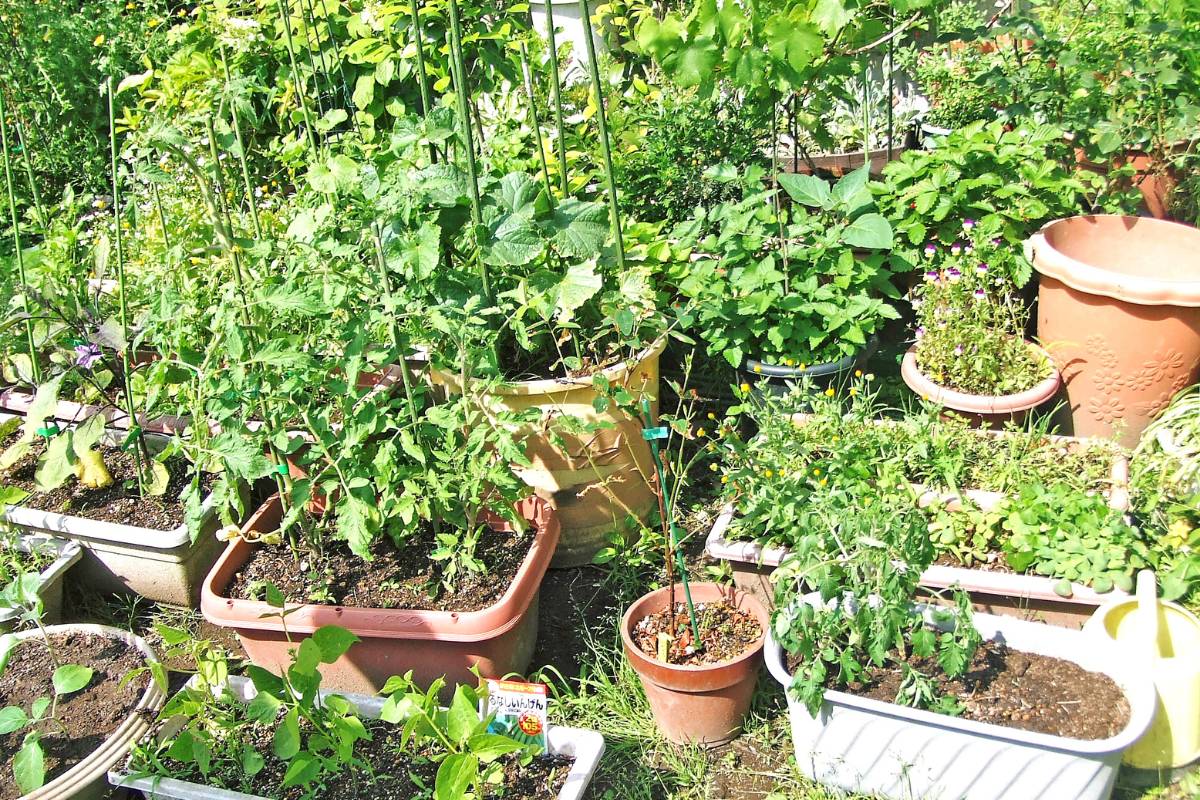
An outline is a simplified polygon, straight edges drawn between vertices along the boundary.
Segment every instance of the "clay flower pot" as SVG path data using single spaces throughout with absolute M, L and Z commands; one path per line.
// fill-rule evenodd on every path
M 380 691 L 389 677 L 412 670 L 417 684 L 428 685 L 436 678 L 444 675 L 451 690 L 456 683 L 476 683 L 471 668 L 475 666 L 483 677 L 498 677 L 526 670 L 536 642 L 538 625 L 538 590 L 559 539 L 559 526 L 555 513 L 546 501 L 532 496 L 519 504 L 518 511 L 537 531 L 529 552 L 505 594 L 489 608 L 471 612 L 363 608 L 315 604 L 287 605 L 286 626 L 278 617 L 279 610 L 263 602 L 226 597 L 224 591 L 258 545 L 241 538 L 232 540 L 202 585 L 201 610 L 208 622 L 234 630 L 252 663 L 277 672 L 291 664 L 290 651 L 323 625 L 340 625 L 361 638 L 339 661 L 320 667 L 325 689 L 373 694 Z M 278 496 L 271 497 L 244 526 L 245 531 L 268 532 L 277 529 L 283 512 Z M 494 517 L 488 523 L 499 528 L 508 524 Z
M 1008 422 L 1021 423 L 1029 411 L 1052 399 L 1061 385 L 1060 374 L 1056 368 L 1051 375 L 1025 391 L 1009 395 L 997 396 L 975 395 L 942 387 L 920 371 L 916 359 L 916 346 L 906 352 L 902 362 L 901 376 L 908 387 L 921 397 L 927 399 L 971 420 L 980 427 L 1001 427 Z M 1027 346 L 1040 358 L 1052 363 L 1050 355 L 1042 347 L 1026 342 Z
M 691 595 L 695 603 L 726 601 L 757 619 L 762 628 L 763 636 L 735 660 L 715 665 L 691 666 L 665 664 L 644 654 L 632 639 L 632 628 L 646 617 L 665 609 L 669 602 L 669 588 L 663 588 L 645 595 L 630 606 L 621 622 L 621 635 L 626 655 L 640 679 L 660 731 L 669 741 L 714 747 L 728 742 L 739 734 L 756 685 L 766 633 L 770 623 L 768 612 L 759 600 L 743 592 L 713 583 L 691 583 Z M 676 585 L 676 602 L 683 602 L 683 589 Z
M 494 412 L 540 410 L 541 420 L 519 431 L 529 465 L 517 467 L 514 472 L 529 486 L 555 506 L 562 530 L 562 538 L 552 566 L 557 568 L 587 565 L 607 543 L 611 532 L 625 528 L 630 515 L 644 520 L 657 509 L 657 501 L 648 481 L 656 469 L 639 423 L 611 405 L 600 413 L 592 403 L 599 397 L 590 375 L 574 379 L 548 379 L 510 382 L 490 389 L 483 400 Z M 659 359 L 667 343 L 663 338 L 631 360 L 618 363 L 600 372 L 611 386 L 624 386 L 636 397 L 645 394 L 652 402 L 652 413 L 657 414 L 659 391 Z M 453 372 L 430 367 L 432 385 L 453 393 L 461 392 L 461 377 Z M 593 431 L 580 426 L 606 426 Z
M 1151 419 L 1167 406 L 1173 395 L 1200 378 L 1200 230 L 1186 225 L 1138 217 L 1088 215 L 1050 222 L 1025 243 L 1025 253 L 1040 275 L 1037 328 L 1039 339 L 1048 344 L 1063 377 L 1067 402 L 1065 428 L 1078 436 L 1108 437 L 1118 433 L 1120 443 L 1132 448 Z

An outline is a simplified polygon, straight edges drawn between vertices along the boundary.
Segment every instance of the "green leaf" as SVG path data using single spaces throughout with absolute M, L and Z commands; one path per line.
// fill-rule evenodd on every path
M 0 488 L 0 506 L 12 505 L 16 505 L 20 503 L 30 496 L 30 492 L 14 486 L 4 486 Z M 0 469 L 5 468 L 1 464 Z
M 468 790 L 477 779 L 479 763 L 477 758 L 473 755 L 468 753 L 455 753 L 446 757 L 440 765 L 436 775 L 434 796 L 435 800 L 462 800 L 466 795 Z
M 234 431 L 223 431 L 211 440 L 211 449 L 218 453 L 226 468 L 234 477 L 238 477 L 251 481 L 264 477 L 272 472 L 273 466 L 260 447 L 250 440 L 240 436 Z
M 267 288 L 258 295 L 260 302 L 272 310 L 283 313 L 289 313 L 298 312 L 311 315 L 328 313 L 328 310 L 320 298 L 297 287 L 284 285 Z
M 568 323 L 573 317 L 573 313 L 599 292 L 603 285 L 603 279 L 595 270 L 595 262 L 589 262 L 574 264 L 569 267 L 566 274 L 557 287 L 556 311 L 559 324 Z
M 36 733 L 31 732 L 26 737 L 22 746 L 13 759 L 12 764 L 14 777 L 22 793 L 27 794 L 43 786 L 45 779 L 44 754 Z
M 310 638 L 302 641 L 296 652 L 293 662 L 289 670 L 289 674 L 296 673 L 303 675 L 312 675 L 316 673 L 317 667 L 321 660 L 321 652 L 319 646 Z
M 66 664 L 57 668 L 52 676 L 52 681 L 56 694 L 61 696 L 78 691 L 86 686 L 92 679 L 94 672 L 92 668 L 84 666 L 71 664 Z
M 843 239 L 846 244 L 857 248 L 890 250 L 893 245 L 893 231 L 891 225 L 882 215 L 875 213 L 871 213 L 863 215 L 847 226 L 843 233 Z
M 24 728 L 28 724 L 29 720 L 24 710 L 17 706 L 8 706 L 0 709 L 0 734 L 8 734 Z
M 309 167 L 306 178 L 309 184 L 315 191 L 326 194 L 335 194 L 337 191 L 337 182 L 332 172 L 326 165 L 320 164 L 314 164 Z
M 38 429 L 44 427 L 45 419 L 53 417 L 57 407 L 59 390 L 66 373 L 62 373 L 45 382 L 37 388 L 34 398 L 26 414 L 22 438 L 33 441 L 37 435 Z
M 319 627 L 312 635 L 312 640 L 319 648 L 322 662 L 332 664 L 348 651 L 352 645 L 360 641 L 359 637 L 343 627 L 331 625 Z
M 296 756 L 289 765 L 285 773 L 282 785 L 286 787 L 304 785 L 314 780 L 320 773 L 321 764 L 318 759 L 306 752 Z
M 674 81 L 681 87 L 697 87 L 713 80 L 714 71 L 721 58 L 721 52 L 711 39 L 698 39 L 679 44 L 666 64 Z
M 523 746 L 518 742 L 508 737 L 489 733 L 483 733 L 472 736 L 468 741 L 467 748 L 484 763 L 490 763 L 503 755 L 521 750 Z
M 338 527 L 338 535 L 344 539 L 355 554 L 365 559 L 370 558 L 370 545 L 380 526 L 377 509 L 370 505 L 354 494 L 347 494 L 338 502 L 336 512 Z
M 811 19 L 820 31 L 828 37 L 833 37 L 852 20 L 852 15 L 845 8 L 841 0 L 819 0 L 811 13 Z
M 452 741 L 459 743 L 465 743 L 472 734 L 480 721 L 478 711 L 475 706 L 467 696 L 462 686 L 457 686 L 451 704 L 447 712 L 447 732 Z
M 597 255 L 609 237 L 609 212 L 605 206 L 596 203 L 567 199 L 555 207 L 551 222 L 555 232 L 552 239 L 556 247 L 565 255 L 580 258 L 589 258 Z
M 39 492 L 49 492 L 60 486 L 75 473 L 71 452 L 71 437 L 67 435 L 60 435 L 51 439 L 45 451 L 40 458 L 35 475 L 35 486 Z
M 836 183 L 832 190 L 832 199 L 839 207 L 846 207 L 852 202 L 856 202 L 861 193 L 865 190 L 870 178 L 870 164 L 865 162 L 862 167 L 847 174 Z
M 358 77 L 352 97 L 352 101 L 358 109 L 365 109 L 374 101 L 375 87 L 376 82 L 374 74 L 363 74 Z
M 275 756 L 283 760 L 289 760 L 299 753 L 301 745 L 301 740 L 298 719 L 298 711 L 294 708 L 287 713 L 279 726 L 276 730 L 272 740 L 272 751 Z
M 779 183 L 793 200 L 806 206 L 824 209 L 830 209 L 833 204 L 833 196 L 828 184 L 824 180 L 812 175 L 794 174 L 788 173 L 778 175 Z

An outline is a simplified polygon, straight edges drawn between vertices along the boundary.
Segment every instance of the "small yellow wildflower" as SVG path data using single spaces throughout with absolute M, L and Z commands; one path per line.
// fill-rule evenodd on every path
M 768 469 L 765 469 L 763 474 L 767 478 L 771 478 L 774 476 L 774 472 L 771 469 L 767 468 Z
M 860 370 L 856 370 L 854 374 L 856 378 L 859 378 L 863 377 L 863 372 Z
M 726 476 L 722 476 L 721 481 L 722 484 L 727 484 L 729 479 L 727 475 Z
M 794 362 L 791 358 L 787 358 L 785 359 L 784 360 L 784 364 L 789 367 L 793 366 Z
M 755 373 L 761 373 L 762 369 L 761 365 L 757 364 L 753 367 Z
M 803 362 L 799 364 L 799 368 L 802 372 L 803 371 L 807 369 L 807 365 Z
M 854 387 L 849 388 L 849 394 L 852 396 L 856 395 L 858 390 Z
M 826 396 L 833 397 L 835 394 L 835 390 L 831 387 L 827 389 L 826 388 L 825 394 Z
M 697 433 L 697 436 L 702 438 L 706 436 L 707 434 L 706 430 L 703 428 L 699 428 L 696 433 Z
M 827 482 L 827 478 L 824 478 L 820 479 L 819 484 L 821 486 L 826 486 L 828 481 Z
M 106 38 L 105 34 L 100 34 L 95 38 L 93 43 L 95 47 L 99 47 L 105 44 Z
M 741 383 L 739 389 L 740 387 L 741 392 L 745 393 L 749 393 L 751 386 L 747 383 Z
M 820 476 L 822 471 L 818 468 L 814 468 L 812 472 L 813 476 Z
M 708 412 L 707 417 L 707 418 L 711 420 L 715 420 L 716 416 L 714 412 Z
M 717 472 L 719 468 L 717 464 L 714 462 L 709 465 L 709 469 L 713 472 Z
M 147 21 L 146 25 L 150 28 L 156 27 L 161 24 L 161 20 L 157 19 L 158 18 L 154 18 Z

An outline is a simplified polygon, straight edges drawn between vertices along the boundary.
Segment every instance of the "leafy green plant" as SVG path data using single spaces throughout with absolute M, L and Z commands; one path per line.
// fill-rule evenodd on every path
M 912 292 L 912 303 L 916 311 L 916 362 L 921 371 L 938 385 L 969 394 L 996 396 L 1012 394 L 1029 389 L 1052 374 L 1053 364 L 1027 346 L 1024 336 L 1028 312 L 1022 299 L 1017 295 L 1013 272 L 1021 279 L 1028 279 L 1028 263 L 1014 256 L 1003 240 L 980 228 L 973 219 L 962 220 L 963 238 L 948 247 L 927 244 L 924 279 Z
M 1017 572 L 1029 571 L 1059 579 L 1054 591 L 1070 596 L 1072 582 L 1084 583 L 1103 593 L 1117 587 L 1130 592 L 1133 587 L 1133 577 L 1139 569 L 1153 567 L 1155 559 L 1142 534 L 1124 522 L 1121 512 L 1111 508 L 1103 496 L 1078 492 L 1062 485 L 1048 486 L 1031 483 L 1003 501 L 997 511 L 1006 534 L 1001 545 L 1007 562 Z
M 772 364 L 799 365 L 834 361 L 861 350 L 885 320 L 899 315 L 883 298 L 898 296 L 885 263 L 893 242 L 891 225 L 871 206 L 866 166 L 832 184 L 810 175 L 781 175 L 778 180 L 793 203 L 790 209 L 782 207 L 772 191 L 750 191 L 744 200 L 701 211 L 677 232 L 683 242 L 696 248 L 703 256 L 670 272 L 682 295 L 694 303 L 694 326 L 713 355 L 721 355 L 732 365 L 740 368 L 748 357 Z M 744 178 L 747 188 L 761 180 L 762 172 L 751 169 Z

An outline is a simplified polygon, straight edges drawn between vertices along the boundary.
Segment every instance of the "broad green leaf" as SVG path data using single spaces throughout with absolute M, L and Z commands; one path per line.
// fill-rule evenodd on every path
M 446 757 L 440 765 L 436 775 L 434 796 L 435 800 L 462 800 L 466 795 L 469 788 L 477 780 L 479 761 L 474 755 L 467 753 L 455 753 Z
M 0 488 L 0 506 L 13 505 L 19 504 L 29 496 L 30 492 L 14 486 L 4 486 Z M 0 469 L 4 468 L 0 462 Z
M 559 324 L 563 324 L 571 320 L 575 311 L 598 293 L 603 285 L 603 278 L 595 272 L 594 261 L 571 265 L 557 288 L 556 312 Z
M 354 494 L 348 494 L 338 502 L 336 512 L 338 527 L 338 535 L 344 539 L 355 554 L 363 558 L 370 558 L 370 545 L 379 529 L 378 510 Z
M 254 442 L 239 435 L 234 431 L 224 431 L 213 438 L 210 447 L 219 454 L 226 469 L 235 477 L 239 477 L 251 481 L 264 477 L 272 472 L 273 466 L 260 447 Z
M 828 37 L 832 37 L 836 34 L 852 20 L 852 14 L 846 10 L 842 0 L 819 0 L 811 13 L 811 21 Z
M 465 743 L 472 734 L 480 721 L 478 711 L 475 706 L 467 697 L 463 687 L 459 686 L 455 691 L 451 704 L 447 712 L 447 732 L 452 741 L 459 743 Z
M 565 199 L 555 208 L 552 220 L 552 224 L 555 230 L 553 241 L 556 247 L 566 255 L 579 258 L 589 258 L 596 255 L 608 239 L 610 231 L 609 226 L 610 222 L 608 209 L 601 204 L 570 199 Z
M 74 454 L 78 457 L 82 457 L 100 441 L 105 431 L 105 417 L 100 414 L 95 414 L 69 433 Z
M 18 786 L 23 794 L 28 794 L 41 787 L 45 781 L 44 755 L 37 734 L 31 732 L 26 737 L 22 747 L 13 758 L 12 765 L 14 777 Z
M 328 313 L 328 310 L 320 298 L 311 293 L 294 286 L 283 285 L 266 288 L 258 294 L 259 301 L 273 311 L 284 313 L 298 312 L 312 315 Z
M 311 675 L 315 673 L 321 660 L 321 652 L 319 646 L 310 638 L 302 641 L 296 652 L 293 663 L 288 672 L 293 672 L 303 675 Z
M 0 734 L 7 734 L 21 729 L 25 727 L 29 720 L 24 710 L 16 706 L 8 706 L 0 709 Z
M 92 668 L 84 666 L 71 664 L 66 664 L 57 668 L 52 676 L 52 683 L 57 694 L 62 695 L 70 694 L 84 688 L 92 679 L 94 672 Z
M 282 784 L 285 787 L 304 785 L 315 779 L 320 772 L 321 765 L 319 760 L 306 752 L 298 755 L 293 759 L 286 770 Z
M 44 427 L 44 423 L 47 418 L 52 418 L 57 407 L 59 390 L 66 373 L 62 373 L 38 386 L 33 400 L 26 414 L 22 438 L 32 441 L 37 435 L 38 429 Z
M 337 191 L 337 182 L 332 172 L 326 165 L 320 164 L 313 164 L 309 167 L 306 177 L 309 184 L 315 191 L 325 194 L 335 194 Z
M 703 38 L 680 43 L 677 45 L 673 54 L 666 64 L 674 81 L 681 87 L 696 87 L 713 81 L 715 69 L 720 61 L 721 53 L 716 44 L 711 39 Z
M 324 663 L 331 664 L 335 662 L 350 649 L 352 645 L 360 641 L 359 637 L 348 630 L 339 626 L 328 625 L 320 627 L 313 633 L 312 638 L 320 650 L 321 659 Z
M 370 74 L 363 74 L 358 77 L 352 97 L 352 101 L 358 109 L 366 109 L 374 100 L 376 80 L 374 75 Z
M 871 213 L 863 215 L 847 226 L 843 233 L 843 239 L 846 244 L 857 248 L 890 250 L 893 245 L 893 233 L 891 225 L 882 215 L 875 213 Z
M 522 750 L 522 744 L 506 736 L 488 733 L 482 733 L 471 737 L 468 741 L 467 746 L 470 752 L 474 754 L 484 763 L 489 763 L 506 754 Z
M 48 492 L 62 485 L 70 476 L 74 475 L 74 467 L 70 450 L 71 436 L 60 435 L 52 438 L 40 459 L 35 474 L 35 484 L 38 491 Z
M 795 174 L 779 174 L 779 183 L 793 200 L 806 206 L 824 209 L 830 209 L 833 204 L 833 195 L 827 182 L 813 175 Z
M 857 196 L 865 190 L 870 178 L 870 165 L 868 160 L 862 167 L 847 174 L 836 183 L 832 190 L 832 198 L 836 205 L 845 207 L 851 202 L 856 200 Z
M 272 740 L 272 752 L 279 758 L 283 760 L 291 759 L 300 751 L 301 741 L 297 710 L 293 708 L 285 716 L 276 730 Z

